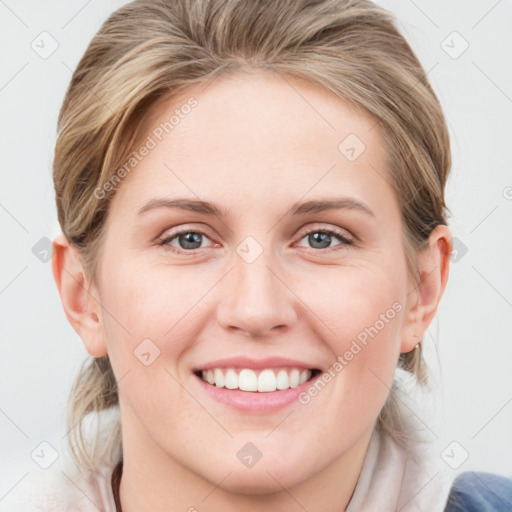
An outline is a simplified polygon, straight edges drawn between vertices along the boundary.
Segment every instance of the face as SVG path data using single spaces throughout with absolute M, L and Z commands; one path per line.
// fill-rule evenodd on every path
M 273 74 L 217 78 L 207 89 L 195 88 L 156 109 L 146 121 L 143 142 L 151 139 L 156 143 L 122 181 L 110 207 L 102 249 L 97 292 L 103 307 L 101 321 L 105 346 L 118 381 L 125 448 L 144 453 L 148 460 L 172 464 L 217 484 L 221 475 L 231 474 L 222 487 L 243 492 L 261 492 L 291 486 L 318 474 L 345 454 L 372 429 L 389 392 L 404 337 L 410 287 L 402 237 L 402 224 L 397 200 L 388 180 L 383 142 L 374 122 L 326 91 L 296 79 L 289 83 Z M 157 128 L 179 109 L 182 114 L 169 133 Z M 213 384 L 197 376 L 210 367 L 218 369 L 204 374 Z M 194 108 L 182 108 L 193 96 Z

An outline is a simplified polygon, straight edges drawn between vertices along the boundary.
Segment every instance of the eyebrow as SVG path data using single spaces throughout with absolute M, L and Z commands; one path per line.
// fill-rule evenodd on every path
M 313 200 L 295 203 L 286 214 L 293 215 L 304 215 L 326 211 L 344 209 L 360 211 L 374 217 L 375 215 L 371 209 L 365 204 L 355 199 L 346 197 L 329 199 Z M 174 199 L 160 198 L 155 198 L 146 203 L 138 212 L 139 215 L 156 208 L 175 208 L 218 217 L 223 218 L 229 216 L 230 209 L 222 209 L 213 203 L 206 201 L 181 198 Z

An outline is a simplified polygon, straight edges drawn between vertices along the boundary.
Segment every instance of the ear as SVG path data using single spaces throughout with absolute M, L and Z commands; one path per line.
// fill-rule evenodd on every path
M 89 283 L 77 250 L 68 240 L 64 234 L 60 234 L 54 239 L 53 244 L 52 272 L 57 286 L 65 313 L 69 322 L 81 338 L 88 353 L 95 357 L 101 357 L 108 354 L 102 333 L 102 310 L 97 291 Z
M 449 228 L 444 225 L 438 225 L 432 232 L 429 238 L 428 245 L 418 255 L 419 278 L 418 282 L 414 283 L 409 293 L 408 301 L 401 346 L 401 353 L 411 352 L 422 339 L 428 327 L 435 315 L 446 286 L 449 273 L 449 266 L 452 249 L 452 238 Z

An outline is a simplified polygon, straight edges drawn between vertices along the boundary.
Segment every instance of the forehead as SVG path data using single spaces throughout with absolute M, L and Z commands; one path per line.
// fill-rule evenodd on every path
M 286 77 L 273 72 L 248 75 L 244 73 L 219 77 L 208 83 L 192 87 L 175 97 L 160 101 L 153 107 L 142 126 L 139 147 L 150 139 L 152 147 L 123 181 L 119 195 L 136 200 L 137 196 L 163 195 L 216 196 L 222 191 L 227 202 L 242 191 L 256 200 L 275 197 L 314 195 L 329 191 L 355 195 L 377 191 L 392 194 L 386 175 L 385 163 L 386 157 L 381 136 L 374 120 L 325 89 L 301 79 Z
M 169 139 L 180 137 L 180 145 L 174 148 L 175 152 L 186 148 L 182 145 L 188 142 L 204 149 L 222 149 L 223 153 L 233 153 L 240 159 L 246 154 L 252 157 L 259 144 L 264 143 L 268 156 L 293 151 L 304 154 L 308 149 L 317 152 L 333 149 L 338 150 L 338 144 L 349 132 L 358 137 L 367 146 L 380 145 L 379 131 L 373 128 L 378 124 L 368 115 L 326 89 L 300 78 L 286 77 L 275 72 L 268 71 L 259 73 L 240 73 L 218 77 L 207 83 L 192 87 L 167 101 L 164 97 L 152 108 L 143 125 L 142 134 L 149 134 L 166 124 L 172 131 L 161 135 Z M 188 107 L 194 101 L 194 107 Z

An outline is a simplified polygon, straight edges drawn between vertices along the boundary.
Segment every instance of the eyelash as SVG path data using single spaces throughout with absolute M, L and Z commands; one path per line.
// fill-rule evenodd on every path
M 337 250 L 341 250 L 340 246 L 350 246 L 354 245 L 354 241 L 346 237 L 342 232 L 332 229 L 328 229 L 310 228 L 310 229 L 301 234 L 299 241 L 307 236 L 312 233 L 320 233 L 327 234 L 331 236 L 333 235 L 341 240 L 342 243 L 336 246 L 329 248 L 322 249 L 308 248 L 315 252 L 325 252 L 329 253 Z
M 193 249 L 185 250 L 176 248 L 171 246 L 170 242 L 181 235 L 191 233 L 200 234 L 208 238 L 209 238 L 208 234 L 200 229 L 185 229 L 172 234 L 158 241 L 156 245 L 164 247 L 164 250 L 173 252 L 178 254 L 191 255 L 201 249 Z M 335 247 L 344 246 L 350 246 L 354 245 L 354 241 L 348 238 L 342 233 L 333 229 L 325 229 L 311 228 L 302 234 L 299 240 L 301 240 L 310 234 L 315 233 L 321 233 L 335 236 L 340 239 L 342 243 L 331 248 L 320 249 L 310 248 L 308 249 L 314 252 L 318 252 L 329 253 L 340 249 Z
M 209 238 L 206 232 L 205 232 L 200 229 L 185 229 L 172 234 L 158 241 L 156 245 L 163 246 L 164 250 L 173 252 L 179 254 L 183 254 L 190 255 L 199 250 L 200 249 L 195 249 L 185 250 L 176 248 L 171 246 L 169 242 L 177 237 L 184 234 L 191 233 L 200 234 L 208 238 Z

